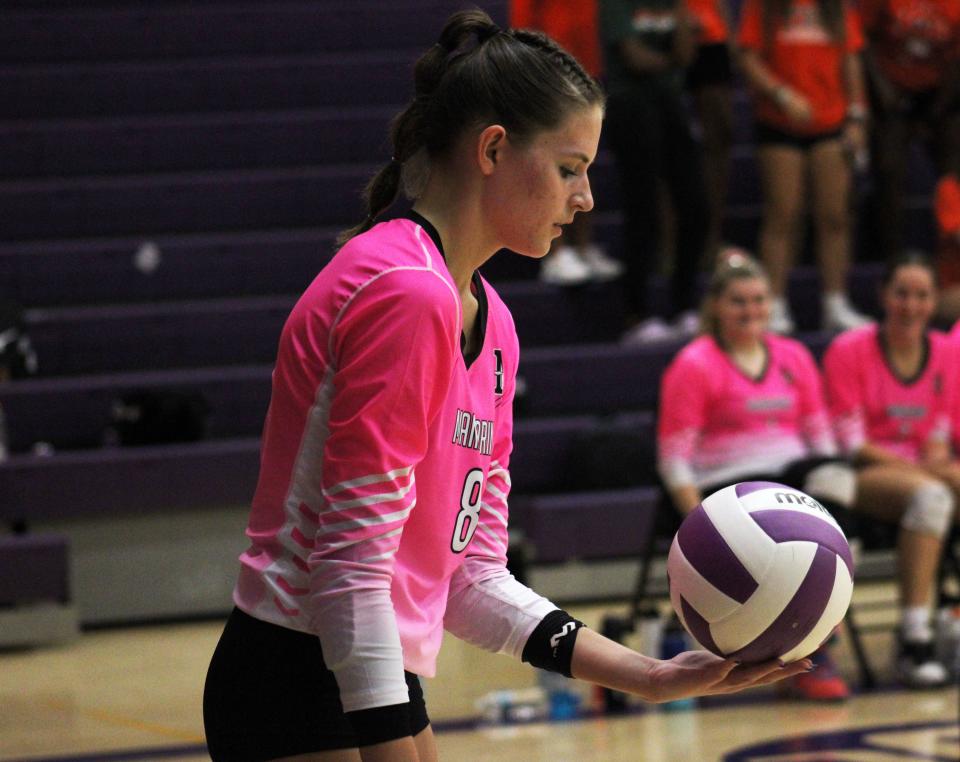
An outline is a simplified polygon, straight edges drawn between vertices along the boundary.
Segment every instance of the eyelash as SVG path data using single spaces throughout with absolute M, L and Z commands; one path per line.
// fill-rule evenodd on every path
M 568 178 L 576 176 L 577 174 L 576 172 L 565 167 L 560 167 L 560 173 L 563 178 Z

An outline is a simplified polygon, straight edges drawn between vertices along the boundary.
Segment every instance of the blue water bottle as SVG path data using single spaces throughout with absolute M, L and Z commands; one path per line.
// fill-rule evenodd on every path
M 689 649 L 685 632 L 676 616 L 672 614 L 664 627 L 661 639 L 660 657 L 665 660 L 669 659 Z M 694 698 L 690 697 L 667 702 L 662 704 L 662 708 L 668 711 L 687 710 L 693 708 L 696 702 Z

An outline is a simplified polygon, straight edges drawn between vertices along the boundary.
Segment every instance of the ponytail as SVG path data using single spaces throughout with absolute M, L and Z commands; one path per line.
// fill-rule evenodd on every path
M 393 120 L 390 131 L 393 158 L 374 175 L 363 192 L 367 212 L 363 221 L 338 235 L 337 247 L 371 228 L 379 215 L 392 205 L 402 187 L 407 198 L 417 199 L 424 189 L 433 160 L 446 156 L 466 130 L 493 123 L 502 124 L 519 146 L 540 131 L 557 127 L 571 109 L 603 104 L 604 98 L 600 85 L 587 74 L 575 58 L 542 33 L 525 30 L 501 30 L 483 10 L 467 10 L 451 15 L 437 42 L 422 55 L 414 67 L 414 98 Z

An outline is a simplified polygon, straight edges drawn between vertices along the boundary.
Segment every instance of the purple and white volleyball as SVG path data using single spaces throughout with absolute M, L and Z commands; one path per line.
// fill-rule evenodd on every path
M 688 632 L 705 648 L 716 654 L 749 663 L 778 658 L 789 663 L 813 653 L 832 633 L 849 608 L 853 587 L 853 561 L 849 545 L 838 523 L 817 500 L 796 489 L 772 482 L 745 482 L 726 487 L 708 496 L 683 522 L 670 547 L 667 564 L 671 603 Z

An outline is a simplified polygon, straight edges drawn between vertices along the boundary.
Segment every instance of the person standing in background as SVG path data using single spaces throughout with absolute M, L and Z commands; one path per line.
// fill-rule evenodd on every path
M 956 0 L 859 0 L 867 42 L 865 60 L 872 115 L 872 149 L 875 186 L 872 222 L 881 256 L 886 260 L 897 257 L 904 247 L 904 203 L 910 142 L 919 137 L 932 159 L 937 177 L 960 174 L 960 2 Z
M 690 17 L 696 42 L 695 57 L 686 74 L 686 85 L 693 97 L 702 135 L 704 173 L 710 216 L 707 250 L 712 261 L 719 256 L 723 234 L 723 223 L 727 199 L 733 138 L 733 62 L 736 56 L 730 33 L 729 15 L 725 0 L 685 0 Z
M 796 254 L 806 198 L 810 198 L 823 298 L 822 328 L 841 331 L 870 322 L 850 305 L 845 288 L 851 253 L 851 227 L 850 202 L 854 159 L 865 151 L 867 107 L 859 54 L 863 41 L 859 20 L 845 0 L 747 0 L 741 19 L 739 41 L 742 48 L 742 67 L 753 94 L 764 209 L 758 249 L 770 278 L 773 293 L 771 327 L 776 332 L 791 333 L 795 327 L 787 300 L 787 279 Z
M 625 272 L 623 281 L 629 328 L 622 338 L 626 344 L 668 339 L 697 332 L 697 280 L 706 245 L 709 214 L 703 175 L 701 148 L 694 135 L 683 93 L 684 73 L 694 56 L 694 35 L 683 0 L 600 0 L 601 38 L 603 42 L 608 93 L 606 132 L 617 163 L 623 219 Z M 675 249 L 666 315 L 654 315 L 649 303 L 648 287 L 651 275 L 660 263 L 663 220 L 660 198 L 660 186 L 664 186 L 672 206 L 675 225 Z
M 592 77 L 599 80 L 602 69 L 596 0 L 582 0 L 572 3 L 567 0 L 510 0 L 510 27 L 515 28 L 527 28 L 542 31 L 575 57 Z M 620 277 L 624 268 L 622 262 L 607 255 L 593 240 L 592 213 L 581 213 L 565 228 L 563 236 L 556 240 L 549 254 L 541 261 L 540 278 L 545 282 L 557 285 L 575 285 L 591 281 L 608 281 Z

